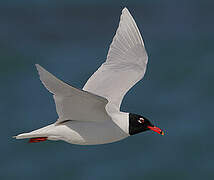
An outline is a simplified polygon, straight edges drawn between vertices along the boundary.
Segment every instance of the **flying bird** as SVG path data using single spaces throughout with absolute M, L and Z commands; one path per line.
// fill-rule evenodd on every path
M 39 142 L 47 140 L 62 140 L 72 144 L 87 145 L 104 144 L 118 141 L 135 134 L 149 130 L 154 131 L 164 136 L 164 132 L 159 128 L 155 126 L 144 116 L 120 111 L 120 106 L 123 98 L 129 89 L 142 79 L 145 73 L 148 59 L 143 40 L 139 30 L 133 18 L 127 8 L 123 8 L 118 28 L 109 49 L 106 60 L 88 80 L 82 90 L 71 86 L 60 80 L 39 65 L 37 63 L 36 65 L 40 78 L 45 87 L 53 94 L 56 106 L 56 110 L 59 116 L 56 122 L 47 126 L 28 133 L 23 133 L 14 137 L 18 139 L 30 138 L 29 142 Z

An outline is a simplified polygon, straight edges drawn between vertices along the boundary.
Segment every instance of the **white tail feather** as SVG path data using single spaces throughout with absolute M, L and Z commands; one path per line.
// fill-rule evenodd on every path
M 16 136 L 13 136 L 13 138 L 20 139 L 30 138 L 43 137 L 48 137 L 52 135 L 50 132 L 51 128 L 52 130 L 55 125 L 54 124 L 50 124 L 52 125 L 49 125 L 45 127 L 38 129 L 28 133 L 23 133 Z

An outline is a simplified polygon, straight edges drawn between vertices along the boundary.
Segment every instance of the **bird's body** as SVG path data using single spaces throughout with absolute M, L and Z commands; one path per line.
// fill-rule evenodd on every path
M 123 8 L 119 26 L 108 51 L 107 60 L 101 66 L 88 80 L 82 90 L 73 87 L 58 79 L 39 65 L 36 65 L 41 80 L 44 85 L 53 95 L 56 106 L 56 110 L 59 116 L 58 120 L 53 124 L 36 130 L 29 133 L 25 133 L 15 136 L 17 139 L 30 138 L 30 142 L 37 142 L 47 140 L 63 140 L 69 143 L 82 145 L 103 144 L 118 141 L 136 133 L 148 130 L 152 130 L 162 134 L 162 131 L 158 128 L 152 125 L 147 119 L 142 116 L 137 115 L 120 111 L 120 106 L 123 98 L 127 91 L 144 76 L 148 59 L 142 38 L 135 22 L 127 8 Z
M 43 128 L 42 128 L 29 133 L 31 134 L 26 133 L 24 134 L 27 138 L 32 137 L 30 138 L 39 137 L 46 137 L 48 136 L 47 140 L 61 140 L 65 141 L 69 143 L 83 145 L 87 145 L 104 144 L 113 142 L 118 141 L 125 138 L 129 136 L 129 135 L 122 130 L 116 125 L 111 121 L 107 122 L 92 122 L 72 121 L 67 121 L 63 123 L 58 125 L 54 124 L 52 124 Z M 22 138 L 24 137 L 23 135 Z

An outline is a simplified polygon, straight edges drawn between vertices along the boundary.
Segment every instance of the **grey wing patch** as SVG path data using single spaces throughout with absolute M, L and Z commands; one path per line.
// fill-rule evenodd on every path
M 96 99 L 89 97 L 83 97 L 74 95 L 72 96 L 58 96 L 54 95 L 54 98 L 56 106 L 56 110 L 60 118 L 56 121 L 59 122 L 66 120 L 88 121 L 103 121 L 109 118 L 108 117 L 108 116 L 105 109 L 107 102 L 108 101 L 100 101 Z
M 44 85 L 53 95 L 55 102 L 56 106 L 56 110 L 58 114 L 59 118 L 56 123 L 64 122 L 66 120 L 89 121 L 103 121 L 109 119 L 105 109 L 106 105 L 109 101 L 105 98 L 86 91 L 75 88 L 65 83 L 57 78 L 52 74 L 43 68 L 39 65 L 36 65 L 38 71 L 40 76 L 40 79 Z
M 109 49 L 107 57 L 106 62 L 102 64 L 98 70 L 89 78 L 83 89 L 106 98 L 110 102 L 108 103 L 114 104 L 118 111 L 120 110 L 120 106 L 124 96 L 139 80 L 141 80 L 145 73 L 148 60 L 148 58 L 142 37 L 134 20 L 127 8 L 124 8 L 121 16 L 119 26 L 114 37 Z

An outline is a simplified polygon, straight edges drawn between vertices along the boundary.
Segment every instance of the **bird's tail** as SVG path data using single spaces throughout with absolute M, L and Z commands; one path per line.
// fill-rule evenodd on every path
M 52 138 L 49 137 L 51 137 L 50 130 L 53 128 L 54 124 L 51 124 L 51 125 L 38 129 L 28 133 L 23 133 L 16 136 L 13 136 L 13 138 L 19 139 L 23 139 L 27 138 L 31 140 L 29 140 L 30 144 L 32 142 L 39 142 L 44 141 Z

